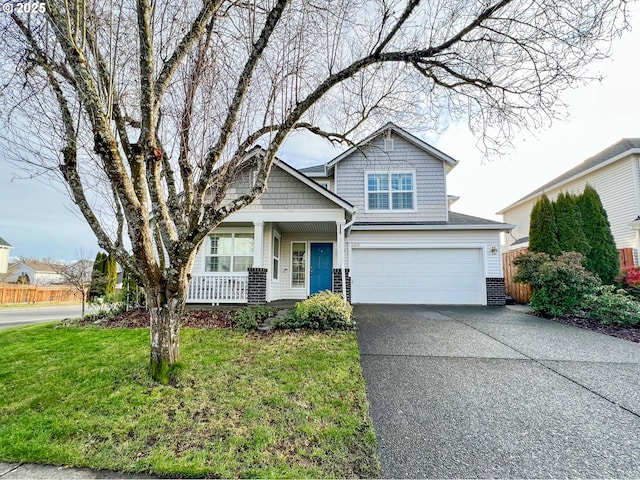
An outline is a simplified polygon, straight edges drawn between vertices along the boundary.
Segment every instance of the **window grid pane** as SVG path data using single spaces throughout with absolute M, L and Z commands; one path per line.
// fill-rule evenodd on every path
M 384 193 L 369 193 L 369 200 L 368 205 L 369 209 L 376 210 L 389 210 L 389 196 L 386 192 Z
M 228 255 L 232 254 L 232 234 L 217 234 L 211 236 L 211 243 L 210 254 L 215 255 Z
M 387 174 L 368 174 L 368 191 L 372 192 L 377 191 L 388 191 L 389 187 L 389 182 L 388 184 L 389 179 Z
M 245 272 L 252 266 L 254 245 L 253 234 L 249 233 L 218 233 L 210 236 L 210 245 L 208 254 L 205 259 L 205 271 L 210 272 Z
M 413 209 L 413 194 L 410 192 L 404 193 L 398 193 L 394 192 L 392 195 L 393 203 L 393 209 Z
M 254 246 L 253 234 L 235 234 L 234 250 L 233 254 L 238 255 L 253 255 L 253 244 Z
M 206 267 L 206 271 L 211 272 L 230 272 L 231 260 L 231 256 L 212 256 L 207 258 Z
M 292 243 L 292 275 L 291 286 L 294 288 L 304 288 L 306 283 L 306 243 Z
M 402 174 L 392 174 L 392 191 L 413 191 L 413 175 L 408 173 L 404 173 Z
M 253 260 L 253 256 L 235 256 L 233 263 L 233 272 L 245 272 L 252 266 Z

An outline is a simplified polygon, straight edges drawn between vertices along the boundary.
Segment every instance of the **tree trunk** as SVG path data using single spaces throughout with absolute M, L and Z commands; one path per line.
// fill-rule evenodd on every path
M 171 366 L 180 361 L 180 320 L 184 312 L 186 284 L 181 289 L 166 287 L 157 291 L 149 290 L 147 299 L 150 313 L 150 370 L 152 379 L 166 385 L 170 381 Z M 178 285 L 183 285 L 183 282 L 177 282 Z

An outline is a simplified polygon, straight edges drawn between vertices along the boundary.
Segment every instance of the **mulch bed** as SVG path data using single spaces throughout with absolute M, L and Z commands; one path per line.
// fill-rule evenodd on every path
M 97 319 L 89 317 L 82 321 L 74 322 L 74 325 L 89 325 L 93 324 L 102 328 L 148 328 L 150 324 L 150 317 L 149 312 L 143 309 L 133 309 L 126 312 L 113 316 L 105 316 Z M 180 324 L 182 328 L 214 329 L 219 328 L 231 328 L 231 323 L 230 319 L 235 315 L 235 311 L 231 310 L 208 311 L 204 310 L 190 310 L 185 313 Z
M 186 328 L 210 329 L 223 328 L 231 328 L 232 324 L 230 320 L 235 314 L 235 310 L 191 310 L 186 312 L 181 322 L 181 327 Z M 562 317 L 552 319 L 560 323 L 566 324 L 620 338 L 640 344 L 640 327 L 627 327 L 612 325 L 603 325 L 594 320 L 581 317 Z M 74 322 L 75 325 L 86 325 L 93 324 L 103 328 L 148 328 L 150 323 L 149 312 L 143 309 L 134 309 L 112 317 L 106 316 L 96 320 L 92 318 L 88 318 L 80 322 Z
M 558 318 L 553 318 L 554 321 L 561 323 L 570 325 L 589 330 L 624 339 L 633 342 L 640 343 L 640 326 L 634 327 L 626 327 L 614 325 L 604 325 L 592 319 L 580 317 L 562 317 Z

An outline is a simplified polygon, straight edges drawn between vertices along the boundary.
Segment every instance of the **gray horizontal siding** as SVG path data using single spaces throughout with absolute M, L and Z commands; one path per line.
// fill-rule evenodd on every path
M 303 183 L 278 167 L 273 167 L 267 182 L 267 189 L 263 195 L 249 206 L 245 207 L 245 210 L 278 209 L 328 209 L 339 208 L 335 203 Z M 226 199 L 230 200 L 248 191 L 252 177 L 251 170 L 242 173 L 229 189 Z
M 335 190 L 336 194 L 353 204 L 358 211 L 358 221 L 365 222 L 388 221 L 445 221 L 447 208 L 445 175 L 443 162 L 394 134 L 394 151 L 384 152 L 384 136 L 380 136 L 338 163 L 335 168 Z M 417 207 L 415 212 L 401 212 L 379 213 L 365 212 L 365 171 L 394 171 L 396 170 L 416 170 L 416 199 Z

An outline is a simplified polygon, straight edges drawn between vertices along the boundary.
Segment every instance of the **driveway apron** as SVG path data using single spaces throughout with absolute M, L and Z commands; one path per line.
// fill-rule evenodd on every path
M 534 317 L 508 308 L 491 307 L 356 305 L 354 313 L 359 326 L 358 340 L 384 478 L 640 478 L 640 345 L 616 338 Z

